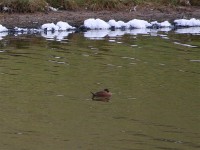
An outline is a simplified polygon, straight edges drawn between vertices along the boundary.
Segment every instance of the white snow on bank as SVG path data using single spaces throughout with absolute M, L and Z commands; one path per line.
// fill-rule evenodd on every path
M 172 25 L 167 21 L 165 21 L 160 23 L 156 21 L 152 22 L 151 23 L 152 26 L 155 25 L 161 28 L 167 27 L 171 27 Z
M 93 30 L 102 29 L 108 29 L 112 27 L 116 29 L 121 29 L 119 28 L 128 29 L 142 29 L 146 28 L 151 27 L 154 25 L 156 25 L 161 28 L 167 27 L 171 27 L 171 24 L 167 21 L 166 21 L 159 23 L 156 21 L 155 21 L 151 23 L 148 22 L 144 20 L 136 19 L 130 20 L 130 21 L 126 23 L 122 21 L 117 21 L 113 19 L 112 19 L 107 22 L 103 21 L 104 20 L 91 18 L 89 19 L 88 19 L 84 21 L 84 25 L 85 27 Z
M 130 28 L 143 29 L 151 26 L 151 24 L 144 20 L 134 19 L 130 21 L 127 23 L 127 28 Z
M 111 27 L 115 27 L 117 29 L 125 27 L 126 29 L 127 24 L 125 22 L 121 21 L 116 21 L 113 19 L 111 20 L 109 20 L 108 23 Z
M 102 39 L 105 37 L 117 37 L 125 35 L 123 34 L 136 35 L 141 34 L 147 36 L 160 36 L 161 34 L 157 32 L 166 32 L 170 31 L 175 28 L 175 34 L 191 34 L 200 35 L 200 20 L 193 18 L 188 20 L 186 19 L 180 19 L 174 20 L 174 25 L 170 24 L 168 21 L 160 22 L 155 21 L 150 23 L 144 20 L 134 19 L 127 22 L 119 21 L 117 21 L 113 19 L 106 22 L 104 20 L 91 18 L 90 19 L 86 19 L 84 22 L 84 26 L 87 28 L 91 29 L 90 31 L 84 32 L 84 36 L 88 38 L 95 39 Z M 47 23 L 42 25 L 40 29 L 20 28 L 16 27 L 10 31 L 15 34 L 13 35 L 28 34 L 33 34 L 35 33 L 40 34 L 44 37 L 48 39 L 55 40 L 63 40 L 67 37 L 71 30 L 73 31 L 75 28 L 67 23 L 67 22 L 60 21 L 55 24 L 53 23 Z M 0 40 L 6 35 L 8 34 L 8 29 L 0 24 Z M 178 28 L 180 27 L 186 27 L 184 28 Z
M 93 29 L 109 29 L 110 27 L 110 25 L 106 22 L 100 19 L 95 19 L 92 18 L 88 19 L 84 21 L 84 25 L 86 28 Z
M 47 40 L 51 40 L 62 41 L 66 39 L 66 36 L 67 38 L 69 34 L 74 32 L 72 31 L 56 31 L 52 33 L 51 31 L 46 31 L 48 32 L 43 33 L 45 32 L 41 32 L 41 36 L 47 39 Z
M 59 27 L 59 31 L 64 31 L 70 29 L 75 29 L 75 27 L 73 27 L 66 22 L 59 21 L 59 23 L 58 21 L 56 25 Z
M 169 22 L 169 21 L 160 22 L 160 23 L 156 21 L 150 23 L 144 20 L 136 19 L 131 20 L 127 22 L 119 21 L 112 19 L 107 22 L 98 18 L 98 19 L 91 18 L 84 20 L 84 26 L 92 30 L 101 30 L 113 28 L 118 29 L 141 29 L 158 27 L 159 28 L 169 28 L 173 27 Z M 71 26 L 66 22 L 59 21 L 57 24 L 51 23 L 44 24 L 40 27 L 44 30 L 46 29 L 48 31 L 54 30 L 57 31 L 63 31 L 71 29 L 75 29 L 76 28 Z M 174 22 L 175 26 L 192 27 L 200 26 L 200 20 L 193 18 L 189 20 L 185 19 L 180 19 L 174 20 Z
M 168 28 L 173 27 L 171 23 L 168 22 L 170 21 L 165 21 L 158 23 L 160 22 L 155 21 L 150 23 L 144 20 L 136 19 L 131 20 L 126 23 L 126 22 L 121 21 L 117 21 L 113 19 L 112 19 L 107 22 L 104 21 L 100 19 L 95 19 L 91 18 L 84 21 L 84 26 L 90 29 L 108 29 L 112 27 L 113 27 L 116 29 L 121 29 L 119 28 L 128 29 L 135 29 L 150 28 L 156 26 L 159 28 Z M 188 20 L 186 19 L 180 19 L 174 20 L 174 22 L 175 26 L 188 27 L 200 27 L 200 20 L 198 19 L 193 18 Z
M 47 23 L 42 25 L 41 28 L 42 30 L 53 31 L 51 30 L 58 31 L 64 31 L 72 29 L 75 29 L 75 27 L 73 27 L 66 22 L 59 21 L 59 22 L 56 23 L 58 24 L 51 23 Z
M 116 28 L 117 29 L 121 28 L 125 28 L 129 29 L 134 28 L 138 29 L 150 27 L 151 25 L 151 24 L 144 20 L 135 19 L 131 20 L 130 21 L 126 23 L 122 21 L 118 21 L 112 20 L 114 19 L 107 21 L 109 22 L 102 21 L 104 20 L 91 18 L 89 19 L 88 19 L 84 21 L 84 25 L 85 27 L 93 30 L 96 29 L 108 29 L 112 27 Z
M 53 30 L 58 31 L 59 27 L 57 26 L 53 23 L 45 23 L 47 24 L 43 24 L 41 27 L 42 30 L 52 31 Z
M 0 32 L 4 32 L 8 31 L 8 29 L 0 24 Z
M 178 19 L 174 21 L 174 22 L 176 26 L 189 27 L 200 27 L 200 20 L 193 18 L 189 20 L 185 19 Z

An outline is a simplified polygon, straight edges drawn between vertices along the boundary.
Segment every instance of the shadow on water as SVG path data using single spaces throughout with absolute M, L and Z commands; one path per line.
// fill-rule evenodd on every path
M 108 149 L 112 150 L 131 149 L 177 150 L 188 149 L 200 149 L 199 140 L 200 136 L 199 123 L 199 87 L 200 83 L 199 76 L 199 58 L 200 50 L 199 33 L 195 33 L 185 34 L 185 31 L 155 31 L 157 32 L 137 30 L 124 33 L 120 31 L 113 32 L 109 31 L 90 31 L 86 33 L 64 34 L 58 38 L 53 35 L 47 37 L 38 35 L 1 36 L 0 47 L 0 78 L 1 82 L 0 89 L 0 113 L 1 117 L 0 126 L 1 130 L 0 141 L 0 149 L 44 149 L 53 150 L 57 149 L 61 150 L 68 149 Z M 107 86 L 113 92 L 112 99 L 108 100 L 96 99 L 93 101 L 91 97 L 90 89 L 103 89 Z

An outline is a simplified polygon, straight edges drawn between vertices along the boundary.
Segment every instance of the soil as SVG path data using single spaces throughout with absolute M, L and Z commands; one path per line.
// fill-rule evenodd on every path
M 0 13 L 0 24 L 7 27 L 8 28 L 20 27 L 27 28 L 39 28 L 42 24 L 47 23 L 62 21 L 68 22 L 69 24 L 73 26 L 78 27 L 83 24 L 84 20 L 85 20 L 89 18 L 98 18 L 102 19 L 106 21 L 111 20 L 109 19 L 121 20 L 126 22 L 133 19 L 143 19 L 147 21 L 163 21 L 167 20 L 171 22 L 176 19 L 184 18 L 188 19 L 193 18 L 200 19 L 200 8 L 199 6 L 193 7 L 195 6 L 186 7 L 182 6 L 174 7 L 167 7 L 163 6 L 158 8 L 138 6 L 134 11 L 134 8 L 133 8 L 122 10 L 116 10 L 110 11 L 106 10 L 102 11 L 91 11 L 87 10 L 69 11 L 62 11 L 43 13 L 45 12 L 27 13 L 11 13 L 13 14 L 5 13 Z

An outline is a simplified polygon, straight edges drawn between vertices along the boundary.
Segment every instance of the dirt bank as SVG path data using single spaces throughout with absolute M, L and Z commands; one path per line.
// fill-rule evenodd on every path
M 200 19 L 200 7 L 178 7 L 174 8 L 166 7 L 161 7 L 157 8 L 137 6 L 136 11 L 132 9 L 120 11 L 90 11 L 86 10 L 76 11 L 61 11 L 45 13 L 44 12 L 40 12 L 29 14 L 19 14 L 15 13 L 11 14 L 5 13 L 0 13 L 0 24 L 7 27 L 7 28 L 20 27 L 37 28 L 41 26 L 42 24 L 47 23 L 62 21 L 66 21 L 67 22 L 71 25 L 76 26 L 76 27 L 82 25 L 84 20 L 90 18 L 99 18 L 104 20 L 107 21 L 111 19 L 126 21 L 128 21 L 135 18 L 139 19 L 143 19 L 149 21 L 155 21 L 153 20 L 163 21 L 167 20 L 172 21 L 175 19 L 182 18 L 195 18 Z

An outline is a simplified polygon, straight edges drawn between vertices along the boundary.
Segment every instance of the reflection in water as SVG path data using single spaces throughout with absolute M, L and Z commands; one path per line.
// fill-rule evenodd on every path
M 67 38 L 69 34 L 73 33 L 73 31 L 67 31 L 63 32 L 59 31 L 51 32 L 53 31 L 49 31 L 45 32 L 41 32 L 41 36 L 47 39 L 47 40 L 51 40 L 60 41 L 65 40 L 66 36 Z
M 95 40 L 100 39 L 101 39 L 107 36 L 110 30 L 90 30 L 84 33 L 84 37 L 92 39 L 97 39 Z
M 147 28 L 128 30 L 123 30 L 117 29 L 113 31 L 111 30 L 90 30 L 84 33 L 84 37 L 91 39 L 100 40 L 108 36 L 109 37 L 119 37 L 127 34 L 130 35 L 140 35 L 138 34 L 146 35 L 150 34 L 152 36 L 162 36 L 162 35 L 159 35 L 158 32 L 169 32 L 173 29 L 169 27 L 166 28 L 153 29 L 149 29 Z M 55 32 L 49 31 L 45 32 L 40 30 L 33 29 L 27 30 L 29 29 L 23 29 L 17 28 L 16 31 L 15 36 L 23 34 L 42 34 L 40 35 L 48 40 L 52 40 L 59 41 L 65 40 L 66 36 L 67 38 L 69 34 L 74 33 L 74 31 L 53 31 Z M 175 33 L 180 34 L 200 34 L 200 27 L 191 27 L 189 28 L 176 29 L 175 32 Z M 8 33 L 6 32 L 1 32 L 0 35 L 0 40 L 4 39 L 2 38 L 8 35 Z M 167 39 L 167 36 L 166 38 L 164 34 L 163 37 L 164 36 L 163 38 Z
M 132 149 L 152 150 L 167 149 L 179 150 L 188 149 L 200 149 L 199 140 L 200 136 L 199 127 L 199 72 L 199 36 L 190 34 L 176 34 L 172 31 L 139 30 L 133 31 L 110 31 L 106 30 L 101 33 L 100 31 L 89 31 L 85 33 L 72 34 L 72 36 L 68 36 L 69 33 L 42 33 L 43 37 L 39 36 L 27 35 L 14 36 L 10 35 L 0 41 L 1 50 L 0 51 L 0 113 L 1 117 L 0 126 L 1 130 L 0 139 L 1 142 L 0 149 L 44 149 L 53 150 L 57 149 L 61 150 L 68 149 L 107 149 L 111 150 Z M 101 89 L 108 86 L 114 93 L 111 100 L 107 103 L 92 100 L 90 91 L 93 89 Z M 66 43 L 58 41 L 63 39 L 68 41 Z M 44 38 L 53 39 L 48 41 Z M 133 32 L 131 35 L 127 32 Z
M 100 101 L 105 102 L 109 102 L 110 98 L 104 97 L 95 97 L 91 99 L 94 101 Z
M 0 32 L 0 40 L 1 40 L 6 36 L 8 35 L 8 32 Z
M 183 44 L 178 42 L 174 42 L 174 44 L 177 44 L 183 46 L 194 48 L 199 46 L 195 46 L 187 44 Z
M 176 33 L 181 34 L 200 34 L 200 27 L 189 27 L 191 28 L 186 28 L 178 29 L 174 32 Z

